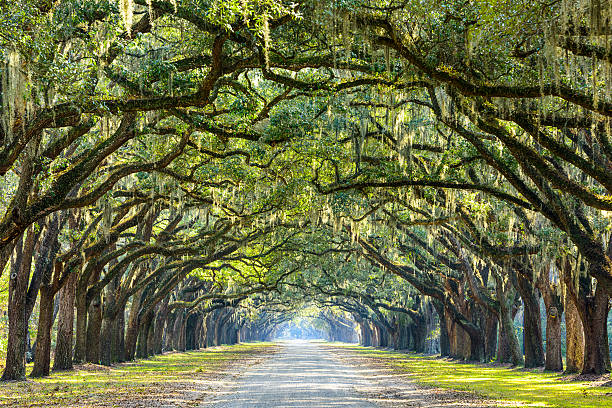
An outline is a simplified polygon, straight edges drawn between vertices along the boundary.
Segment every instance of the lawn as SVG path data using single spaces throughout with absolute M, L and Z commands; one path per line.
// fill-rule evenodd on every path
M 46 407 L 50 406 L 73 407 L 108 407 L 129 405 L 133 406 L 138 400 L 149 401 L 139 406 L 154 406 L 166 402 L 182 398 L 193 399 L 194 406 L 203 393 L 209 392 L 222 373 L 234 364 L 241 363 L 248 363 L 276 349 L 272 343 L 246 343 L 237 345 L 215 347 L 197 351 L 168 353 L 144 360 L 107 367 L 92 365 L 79 366 L 76 370 L 56 373 L 44 379 L 29 379 L 24 382 L 0 383 L 0 406 L 23 407 Z
M 339 346 L 349 350 L 376 363 L 392 369 L 424 385 L 476 393 L 484 398 L 514 402 L 518 405 L 540 407 L 595 408 L 612 407 L 612 387 L 593 386 L 591 382 L 567 381 L 562 379 L 563 375 L 519 368 L 511 368 L 465 363 L 416 354 L 383 350 L 353 345 L 344 344 Z

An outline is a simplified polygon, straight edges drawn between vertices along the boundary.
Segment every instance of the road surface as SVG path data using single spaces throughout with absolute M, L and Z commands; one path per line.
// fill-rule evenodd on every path
M 379 406 L 367 400 L 366 396 L 356 391 L 356 388 L 367 387 L 369 380 L 360 369 L 340 362 L 332 357 L 331 353 L 316 342 L 300 341 L 289 341 L 281 343 L 282 350 L 264 362 L 249 369 L 237 380 L 234 386 L 222 393 L 213 400 L 199 406 L 203 408 L 268 408 L 311 407 L 323 408 L 340 407 L 371 408 Z

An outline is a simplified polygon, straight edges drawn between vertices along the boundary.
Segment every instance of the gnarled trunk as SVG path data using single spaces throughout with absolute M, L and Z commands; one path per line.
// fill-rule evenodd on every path
M 444 316 L 444 308 L 441 302 L 434 300 L 434 306 L 438 315 L 438 319 L 440 327 L 440 354 L 443 358 L 450 355 L 450 348 L 449 335 L 447 327 L 447 322 Z
M 76 336 L 74 351 L 74 363 L 80 363 L 84 362 L 86 358 L 87 336 L 87 326 L 88 310 L 85 291 L 78 288 L 75 291 L 76 322 L 75 332 Z
M 546 362 L 545 369 L 549 371 L 563 371 L 561 332 L 561 314 L 556 306 L 547 307 L 546 347 Z
M 584 358 L 584 332 L 579 314 L 574 301 L 570 296 L 566 296 L 565 301 L 566 342 L 566 373 L 576 373 L 581 371 Z
M 100 337 L 102 340 L 100 343 L 100 364 L 107 366 L 111 365 L 113 361 L 113 348 L 115 337 L 114 330 L 116 326 L 116 321 L 110 317 L 104 314 L 102 320 L 100 333 Z
M 155 335 L 155 327 L 156 321 L 155 317 L 153 313 L 151 313 L 151 320 L 148 326 L 147 336 L 146 349 L 146 354 L 147 356 L 151 356 L 155 355 L 155 347 L 154 343 Z
M 74 311 L 77 276 L 76 272 L 71 272 L 65 284 L 60 291 L 60 302 L 58 316 L 58 322 L 56 343 L 53 370 L 67 370 L 73 368 L 73 355 L 72 357 L 73 343 Z
M 544 366 L 545 362 L 541 322 L 539 299 L 533 285 L 526 277 L 519 273 L 517 276 L 519 292 L 523 301 L 524 309 L 523 317 L 524 335 L 525 367 L 528 368 L 539 367 Z
M 146 358 L 147 356 L 148 347 L 147 345 L 149 337 L 149 330 L 153 320 L 153 312 L 146 312 L 142 317 L 139 324 L 137 344 L 136 351 L 136 356 L 139 358 Z
M 24 264 L 27 257 L 24 253 L 24 248 L 23 241 L 20 237 L 15 247 L 15 255 L 12 261 L 9 280 L 8 322 L 9 330 L 7 348 L 6 365 L 1 379 L 2 381 L 13 380 L 23 380 L 25 377 L 25 358 L 28 324 L 26 317 L 26 294 L 28 286 L 30 271 L 29 267 L 26 269 Z
M 495 357 L 497 351 L 498 331 L 498 317 L 494 314 L 486 310 L 483 310 L 485 327 L 484 329 L 485 337 L 485 353 L 484 358 L 485 362 L 492 361 Z
M 88 308 L 88 318 L 86 344 L 86 361 L 92 363 L 98 364 L 100 361 L 100 337 L 102 322 L 101 300 L 99 295 L 93 299 Z
M 42 286 L 40 289 L 40 296 L 38 330 L 36 341 L 36 347 L 33 371 L 29 374 L 33 377 L 40 377 L 49 375 L 50 365 L 51 331 L 53 322 L 54 294 L 53 290 L 48 286 Z
M 117 316 L 115 320 L 115 326 L 113 331 L 114 335 L 113 343 L 117 345 L 111 348 L 112 353 L 112 362 L 122 362 L 126 361 L 125 344 L 125 306 L 121 306 L 118 311 Z
M 610 371 L 610 365 L 607 335 L 607 318 L 609 310 L 608 305 L 609 297 L 602 286 L 598 285 L 594 296 L 586 296 L 583 302 L 583 307 L 581 311 L 579 308 L 583 324 L 585 339 L 584 360 L 581 374 L 594 374 L 599 375 Z
M 414 339 L 413 346 L 413 350 L 418 353 L 423 353 L 425 350 L 425 343 L 427 335 L 427 327 L 424 321 L 418 323 L 411 326 L 412 330 L 411 331 Z
M 36 261 L 32 281 L 28 290 L 26 302 L 26 317 L 29 321 L 36 299 L 36 293 L 40 291 L 39 317 L 33 370 L 30 376 L 35 377 L 48 376 L 50 369 L 51 333 L 54 320 L 57 312 L 56 307 L 58 302 L 54 302 L 55 295 L 60 288 L 59 283 L 60 276 L 63 269 L 58 264 L 53 275 L 54 260 L 60 247 L 58 238 L 60 227 L 59 215 L 57 213 L 52 216 L 47 226 L 47 231 L 42 239 L 36 257 Z
M 140 307 L 143 290 L 141 290 L 133 295 L 132 304 L 129 315 L 125 339 L 125 357 L 127 361 L 133 360 L 135 355 L 137 338 L 138 336 Z
M 540 276 L 538 280 L 538 286 L 542 294 L 546 310 L 547 321 L 546 330 L 546 362 L 545 369 L 548 371 L 563 371 L 561 332 L 561 319 L 563 312 L 563 305 L 561 297 L 557 294 L 559 290 L 559 286 L 551 282 L 550 270 L 546 269 Z
M 163 338 L 165 329 L 168 316 L 168 310 L 169 296 L 167 296 L 161 304 L 157 308 L 157 312 L 155 316 L 154 330 L 153 341 L 152 340 L 153 352 L 155 354 L 161 354 L 163 347 Z
M 515 330 L 514 323 L 511 310 L 514 293 L 508 293 L 510 290 L 504 290 L 500 277 L 497 280 L 497 292 L 500 305 L 500 321 L 499 336 L 497 358 L 500 363 L 510 363 L 516 366 L 524 364 L 523 356 Z

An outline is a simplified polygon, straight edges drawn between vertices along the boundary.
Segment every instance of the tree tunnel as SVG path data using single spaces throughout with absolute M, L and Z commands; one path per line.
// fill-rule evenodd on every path
M 107 365 L 152 356 L 170 350 L 191 350 L 227 344 L 302 336 L 439 355 L 457 359 L 599 375 L 610 371 L 610 301 L 612 293 L 612 192 L 610 2 L 589 0 L 543 2 L 412 1 L 108 0 L 33 1 L 4 3 L 0 12 L 1 125 L 0 130 L 0 274 L 3 350 L 3 380 L 24 380 L 27 354 L 35 361 L 29 375 L 39 377 L 86 362 Z

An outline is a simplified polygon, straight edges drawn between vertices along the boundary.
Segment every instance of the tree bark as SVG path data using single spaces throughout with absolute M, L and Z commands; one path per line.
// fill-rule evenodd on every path
M 525 367 L 528 368 L 540 367 L 545 365 L 545 361 L 543 345 L 539 300 L 532 283 L 521 273 L 517 273 L 518 287 L 524 306 L 524 323 L 523 321 L 524 331 Z
M 565 297 L 565 311 L 566 333 L 566 368 L 565 372 L 570 373 L 576 373 L 581 371 L 584 358 L 584 332 L 579 314 L 573 299 L 569 295 Z
M 88 308 L 88 311 L 86 345 L 86 362 L 97 364 L 100 362 L 100 337 L 102 321 L 102 316 L 101 299 L 99 295 L 93 299 Z
M 154 350 L 154 354 L 161 354 L 163 346 L 163 337 L 168 316 L 168 311 L 169 295 L 164 300 L 159 306 L 155 318 L 154 331 L 153 346 Z
M 19 184 L 11 203 L 11 207 L 6 210 L 12 215 L 2 219 L 4 226 L 10 225 L 14 233 L 2 236 L 0 240 L 0 271 L 4 270 L 4 265 L 10 254 L 8 249 L 14 247 L 14 256 L 11 264 L 9 280 L 8 321 L 9 330 L 7 346 L 7 352 L 4 371 L 0 380 L 4 381 L 25 379 L 25 357 L 28 329 L 27 301 L 26 297 L 31 270 L 32 255 L 39 231 L 36 230 L 34 223 L 23 220 L 20 215 L 23 208 L 27 206 L 29 196 L 33 190 L 35 183 L 32 182 L 33 163 L 41 137 L 36 137 L 29 145 L 26 155 L 22 161 Z M 25 241 L 24 236 L 26 230 Z
M 88 310 L 86 296 L 86 289 L 79 289 L 75 283 L 75 296 L 76 318 L 76 338 L 74 350 L 74 363 L 80 363 L 84 362 L 86 358 L 87 336 L 87 326 Z
M 117 286 L 117 279 L 113 279 L 106 287 L 104 290 L 105 295 L 104 297 L 102 311 L 102 319 L 100 333 L 100 364 L 110 366 L 116 359 L 118 343 L 117 340 L 117 324 L 115 293 Z M 112 267 L 114 263 L 111 263 L 108 267 Z
M 607 337 L 607 318 L 609 310 L 608 305 L 609 298 L 606 292 L 602 286 L 598 285 L 594 296 L 586 296 L 583 309 L 578 311 L 581 313 L 585 338 L 584 360 L 581 374 L 593 374 L 598 375 L 606 373 L 610 371 L 610 364 Z
M 146 358 L 148 349 L 149 330 L 153 320 L 153 312 L 147 312 L 142 317 L 138 326 L 138 333 L 136 353 L 137 358 Z
M 439 301 L 435 300 L 433 302 L 435 308 L 438 315 L 438 319 L 440 327 L 440 353 L 441 357 L 445 357 L 450 355 L 450 345 L 446 319 L 445 318 L 443 305 Z
M 561 332 L 561 316 L 557 307 L 553 306 L 547 309 L 546 345 L 546 362 L 545 369 L 549 371 L 563 371 Z
M 11 265 L 9 281 L 8 322 L 9 329 L 6 360 L 4 372 L 1 378 L 2 381 L 19 380 L 25 379 L 25 359 L 27 330 L 26 307 L 26 294 L 28 286 L 30 271 L 29 266 L 25 269 L 26 257 L 24 247 L 23 239 L 21 237 L 15 246 L 15 253 Z M 28 235 L 32 235 L 31 228 Z
M 60 303 L 58 317 L 58 325 L 53 371 L 73 369 L 73 355 L 72 357 L 73 343 L 74 311 L 75 295 L 77 279 L 77 273 L 71 272 L 60 292 Z
M 498 331 L 498 318 L 496 315 L 485 309 L 483 309 L 485 328 L 485 362 L 489 362 L 494 360 L 497 351 Z
M 414 340 L 413 346 L 413 350 L 417 353 L 423 353 L 425 350 L 425 342 L 427 334 L 426 325 L 424 324 L 413 324 L 411 333 L 412 332 Z
M 173 329 L 172 328 L 173 346 L 174 350 L 180 351 L 184 351 L 184 347 L 181 340 L 182 340 L 181 336 L 183 327 L 184 315 L 183 309 L 175 312 L 175 317 Z M 208 337 L 213 332 L 210 330 L 208 330 Z M 210 319 L 210 316 L 214 313 L 210 313 L 207 319 Z M 209 342 L 207 345 L 211 345 Z M 209 320 L 206 321 L 209 322 Z
M 606 291 L 602 285 L 597 284 L 594 290 L 592 278 L 584 271 L 585 263 L 580 263 L 576 269 L 573 277 L 569 266 L 563 269 L 563 277 L 568 295 L 575 306 L 582 325 L 584 336 L 584 351 L 581 371 L 582 375 L 599 375 L 610 371 L 610 365 L 607 334 L 607 317 L 609 309 L 608 304 L 609 298 Z M 572 326 L 571 306 L 567 314 L 567 322 Z M 574 369 L 568 362 L 568 370 Z
M 125 344 L 125 307 L 124 305 L 119 308 L 118 315 L 115 321 L 116 326 L 114 331 L 115 335 L 115 343 L 117 344 L 116 349 L 114 348 L 112 349 L 115 354 L 113 356 L 113 361 L 118 362 L 122 362 L 126 361 Z
M 40 288 L 40 296 L 38 330 L 33 371 L 30 373 L 31 377 L 41 377 L 49 375 L 50 365 L 51 332 L 53 321 L 54 297 L 54 293 L 51 287 L 45 285 Z
M 110 366 L 113 361 L 113 348 L 115 337 L 114 329 L 116 328 L 116 321 L 110 317 L 105 314 L 103 314 L 100 333 L 100 365 Z
M 561 330 L 561 319 L 563 311 L 563 304 L 560 297 L 557 293 L 558 286 L 554 286 L 551 282 L 549 269 L 541 273 L 538 285 L 542 294 L 546 308 L 546 315 L 547 319 L 546 330 L 546 361 L 545 370 L 550 371 L 563 371 L 562 351 Z
M 141 299 L 143 291 L 144 290 L 140 290 L 133 296 L 128 321 L 125 339 L 125 356 L 127 361 L 133 360 L 136 352 L 136 345 L 138 334 L 139 318 Z
M 155 326 L 156 322 L 155 315 L 154 313 L 151 313 L 151 317 L 147 332 L 146 351 L 146 355 L 149 356 L 154 356 L 155 354 L 155 344 L 154 346 L 155 339 Z
M 53 272 L 56 256 L 60 246 L 58 238 L 60 229 L 60 216 L 56 213 L 51 218 L 47 226 L 47 231 L 41 241 L 38 249 L 34 271 L 27 295 L 26 304 L 26 320 L 30 319 L 38 293 L 40 291 L 39 317 L 33 370 L 30 376 L 35 377 L 48 376 L 50 369 L 51 331 L 56 315 L 56 304 L 59 299 L 54 300 L 56 294 L 60 288 L 57 281 L 51 282 L 52 278 L 59 279 L 63 268 L 55 268 L 55 276 Z
M 497 359 L 500 363 L 510 363 L 515 366 L 523 365 L 524 361 L 515 329 L 511 309 L 515 294 L 509 282 L 505 283 L 508 288 L 504 289 L 504 284 L 501 280 L 501 276 L 497 278 L 497 295 L 500 306 L 500 324 Z

